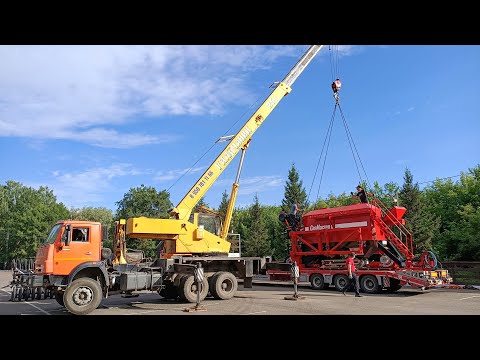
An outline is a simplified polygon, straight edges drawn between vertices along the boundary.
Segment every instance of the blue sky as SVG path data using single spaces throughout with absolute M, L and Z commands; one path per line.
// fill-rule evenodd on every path
M 268 95 L 272 82 L 282 80 L 309 45 L 197 46 L 0 46 L 0 152 L 3 164 L 0 181 L 14 180 L 31 187 L 48 186 L 67 207 L 100 206 L 116 210 L 116 204 L 131 187 L 152 186 L 158 190 L 169 189 L 172 203 L 176 205 L 227 143 L 217 144 L 198 161 L 220 136 L 235 133 Z M 392 180 L 402 185 L 405 168 L 409 168 L 418 183 L 456 175 L 480 163 L 480 107 L 479 103 L 480 65 L 480 46 L 374 45 L 330 46 L 326 45 L 293 85 L 291 93 L 282 100 L 254 135 L 246 154 L 236 206 L 251 205 L 256 192 L 261 204 L 281 204 L 288 171 L 294 162 L 308 193 L 312 182 L 334 106 L 331 85 L 334 76 L 338 75 L 343 83 L 340 92 L 342 110 L 369 180 L 383 184 Z M 340 116 L 337 111 L 319 196 L 354 191 L 359 178 Z M 223 190 L 230 192 L 239 159 L 238 155 L 207 193 L 204 200 L 212 207 L 218 207 Z M 315 198 L 319 181 L 318 171 L 310 199 Z M 336 72 L 332 72 L 331 62 L 338 53 Z M 172 187 L 176 180 L 197 161 L 196 165 Z

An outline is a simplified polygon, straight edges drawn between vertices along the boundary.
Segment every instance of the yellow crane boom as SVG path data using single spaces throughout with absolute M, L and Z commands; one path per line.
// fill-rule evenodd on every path
M 242 161 L 240 165 L 236 180 L 232 188 L 232 194 L 229 205 L 223 232 L 218 223 L 209 223 L 207 231 L 207 225 L 202 225 L 202 220 L 207 214 L 191 213 L 194 207 L 218 178 L 238 153 L 243 149 L 242 160 L 246 148 L 256 130 L 261 126 L 267 117 L 284 97 L 291 92 L 291 86 L 321 49 L 323 45 L 311 45 L 281 82 L 277 83 L 272 92 L 230 141 L 224 149 L 186 194 L 180 202 L 169 212 L 173 219 L 158 219 L 141 217 L 126 219 L 125 234 L 133 238 L 156 239 L 165 240 L 165 247 L 164 256 L 168 257 L 177 254 L 224 254 L 229 252 L 231 242 L 225 241 L 230 222 L 238 186 L 238 182 Z
M 179 203 L 176 207 L 172 209 L 171 214 L 178 219 L 188 219 L 193 208 L 204 195 L 241 149 L 245 147 L 254 133 L 258 129 L 284 96 L 291 92 L 291 86 L 294 82 L 320 50 L 323 45 L 312 45 L 287 75 L 276 87 L 233 138 L 230 142 L 198 180 Z

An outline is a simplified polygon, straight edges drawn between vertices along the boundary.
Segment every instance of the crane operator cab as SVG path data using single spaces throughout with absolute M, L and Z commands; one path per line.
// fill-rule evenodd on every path
M 195 224 L 200 228 L 202 228 L 207 231 L 218 236 L 220 236 L 222 229 L 222 222 L 220 218 L 220 214 L 216 211 L 204 206 L 200 206 L 197 210 L 197 212 L 191 214 L 189 220 L 191 223 Z

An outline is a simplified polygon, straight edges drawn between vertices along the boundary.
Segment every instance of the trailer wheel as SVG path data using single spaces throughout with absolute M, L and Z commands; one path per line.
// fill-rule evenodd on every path
M 25 301 L 29 301 L 28 300 L 30 296 L 31 289 L 28 287 L 26 287 L 23 292 L 23 298 Z
M 39 287 L 38 289 L 37 287 L 36 294 L 36 298 L 37 300 L 41 300 L 42 292 L 43 288 Z
M 47 289 L 44 289 L 43 294 L 43 298 L 44 300 L 48 298 L 49 294 L 48 296 L 49 289 L 45 288 Z
M 55 291 L 55 299 L 60 306 L 65 307 L 64 300 L 64 292 L 62 291 Z
M 64 304 L 68 311 L 77 315 L 82 315 L 90 313 L 100 305 L 102 298 L 102 290 L 98 281 L 90 278 L 79 278 L 70 284 L 65 291 L 63 298 Z
M 324 280 L 324 278 L 322 274 L 312 274 L 310 278 L 311 285 L 312 289 L 316 290 L 320 290 L 325 289 L 329 287 L 329 284 L 326 284 Z
M 349 280 L 347 275 L 343 274 L 336 274 L 334 278 L 334 285 L 337 291 L 343 291 L 349 283 Z
M 238 288 L 238 282 L 236 277 L 232 273 L 228 272 L 218 272 L 212 276 L 210 282 L 210 292 L 212 296 L 216 299 L 223 300 L 227 300 L 232 298 L 235 294 Z
M 15 302 L 16 300 L 18 289 L 17 285 L 12 287 L 11 297 L 10 301 Z
M 182 300 L 192 303 L 195 303 L 197 300 L 197 285 L 193 275 L 183 276 L 180 282 L 178 289 L 178 294 Z M 202 281 L 200 285 L 201 289 L 200 290 L 200 302 L 207 296 L 209 290 L 208 279 L 204 276 Z
M 16 293 L 18 300 L 18 301 L 22 301 L 24 294 L 24 290 L 23 286 L 21 286 L 18 288 L 17 295 Z
M 360 279 L 360 286 L 361 290 L 365 293 L 370 294 L 378 293 L 380 289 L 378 281 L 375 275 L 363 275 Z
M 35 289 L 31 288 L 27 288 L 27 294 L 25 296 L 25 300 L 28 301 L 31 299 L 33 300 L 34 299 L 34 295 Z

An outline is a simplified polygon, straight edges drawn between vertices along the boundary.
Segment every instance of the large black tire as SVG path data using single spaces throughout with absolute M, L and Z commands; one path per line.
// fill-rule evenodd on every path
M 216 299 L 222 300 L 226 300 L 230 299 L 234 296 L 237 291 L 238 287 L 238 282 L 236 277 L 232 273 L 228 272 L 216 272 L 210 279 L 210 292 L 212 296 Z
M 12 289 L 10 301 L 15 302 L 16 300 L 18 291 L 18 287 L 17 286 L 13 286 Z
M 60 306 L 65 307 L 64 300 L 64 292 L 62 291 L 55 291 L 55 299 Z
M 166 299 L 176 299 L 178 296 L 178 292 L 176 287 L 170 282 L 166 284 L 165 283 L 165 288 L 164 288 L 159 291 L 159 295 L 162 297 Z
M 32 295 L 33 289 L 28 287 L 26 289 L 25 287 L 25 292 L 23 294 L 23 299 L 26 301 L 30 300 L 30 298 Z
M 350 280 L 349 279 L 347 275 L 343 274 L 337 274 L 333 279 L 336 290 L 341 292 L 342 291 L 348 286 Z
M 363 292 L 369 294 L 374 294 L 379 292 L 380 291 L 380 287 L 377 279 L 376 276 L 368 274 L 369 275 L 363 275 L 360 279 L 360 287 Z
M 68 311 L 77 315 L 84 315 L 89 313 L 96 309 L 100 304 L 102 300 L 102 290 L 99 282 L 90 278 L 79 278 L 70 284 L 65 291 L 63 298 L 64 304 Z
M 43 291 L 43 288 L 39 287 L 38 289 L 37 287 L 36 294 L 36 298 L 37 300 L 41 300 Z
M 23 292 L 23 300 L 28 301 L 28 300 L 30 297 L 31 289 L 28 287 L 26 287 Z
M 329 287 L 329 286 L 330 285 L 325 283 L 323 275 L 321 274 L 315 273 L 317 274 L 312 274 L 310 277 L 311 288 L 315 290 L 320 290 L 325 289 Z
M 18 300 L 18 301 L 22 301 L 24 294 L 24 290 L 23 286 L 19 286 L 21 287 L 18 287 L 18 290 L 16 296 Z
M 192 303 L 196 303 L 197 299 L 197 286 L 193 274 L 188 276 L 183 276 L 178 287 L 178 294 L 182 300 Z M 204 300 L 207 295 L 209 290 L 209 286 L 207 278 L 204 276 L 202 281 L 200 285 L 201 289 L 200 290 L 200 301 Z

